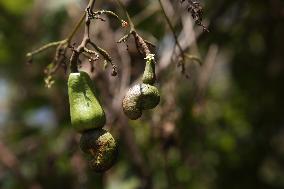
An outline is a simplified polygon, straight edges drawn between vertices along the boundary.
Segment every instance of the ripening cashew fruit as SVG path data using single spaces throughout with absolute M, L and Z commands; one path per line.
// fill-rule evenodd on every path
M 105 130 L 100 128 L 98 129 L 94 129 L 83 133 L 80 140 L 80 146 L 81 150 L 85 153 L 89 162 L 89 165 L 94 171 L 99 172 L 103 172 L 111 168 L 115 161 L 117 156 L 118 148 L 115 140 L 111 134 Z
M 144 110 L 146 110 L 151 109 L 155 107 L 159 104 L 160 100 L 160 95 L 158 89 L 154 86 L 147 84 L 137 84 L 130 88 L 126 94 L 123 100 L 122 104 L 123 110 L 126 115 L 129 119 L 135 120 L 141 117 L 143 109 Z
M 156 80 L 155 71 L 155 64 L 154 55 L 150 54 L 146 59 L 146 63 L 144 71 L 142 78 L 142 82 L 145 84 L 149 84 L 152 85 L 154 84 Z
M 70 108 L 70 113 L 72 126 L 79 132 L 82 132 L 90 129 L 99 128 L 103 127 L 105 125 L 106 119 L 104 111 L 98 101 L 94 92 L 94 87 L 89 75 L 85 72 L 81 72 L 77 73 L 70 73 L 68 81 L 68 89 Z

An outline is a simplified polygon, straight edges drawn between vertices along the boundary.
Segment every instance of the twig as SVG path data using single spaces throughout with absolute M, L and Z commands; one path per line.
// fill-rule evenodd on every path
M 99 47 L 93 42 L 91 41 L 90 36 L 90 25 L 91 19 L 93 19 L 97 18 L 96 15 L 105 14 L 107 14 L 119 19 L 119 18 L 116 14 L 111 11 L 101 11 L 93 12 L 92 10 L 94 6 L 95 0 L 90 0 L 90 1 L 85 11 L 86 16 L 85 17 L 85 26 L 83 39 L 81 43 L 76 49 L 74 48 L 71 56 L 70 63 L 71 72 L 78 72 L 78 61 L 80 54 L 84 52 L 85 51 L 92 54 L 94 54 L 97 52 L 90 50 L 86 48 L 87 44 L 90 44 L 96 51 L 103 56 L 106 61 L 112 65 L 112 76 L 116 76 L 117 74 L 117 68 L 115 64 L 114 64 L 110 55 L 103 49 Z M 121 20 L 120 20 L 120 21 L 124 22 Z
M 89 16 L 85 16 L 85 23 L 84 34 L 83 39 L 80 45 L 75 49 L 75 47 L 72 51 L 72 54 L 70 60 L 70 66 L 71 72 L 75 73 L 78 72 L 78 62 L 79 56 L 84 50 L 84 49 L 89 41 L 90 41 L 90 37 L 89 33 L 90 29 L 90 18 Z M 85 15 L 87 14 L 89 9 L 92 10 L 95 2 L 95 0 L 90 0 L 88 5 L 86 9 L 85 10 Z
M 178 47 L 182 57 L 184 58 L 184 55 L 183 50 L 178 40 L 178 38 L 174 28 L 168 16 L 167 15 L 162 3 L 161 0 L 159 0 L 159 3 L 162 10 L 164 16 L 167 22 L 167 24 L 168 24 L 173 35 L 175 40 L 175 42 Z
M 99 53 L 102 55 L 107 62 L 108 63 L 110 63 L 112 67 L 112 71 L 111 75 L 114 76 L 118 75 L 117 74 L 117 67 L 113 62 L 111 57 L 108 53 L 108 52 L 103 49 L 99 47 L 94 43 L 90 41 L 89 40 L 89 44 L 91 44 L 98 52 Z
M 143 39 L 137 32 L 135 28 L 135 26 L 126 8 L 120 0 L 116 0 L 117 4 L 118 3 L 125 13 L 127 17 L 128 22 L 130 26 L 130 28 L 129 32 L 118 41 L 118 43 L 125 42 L 127 41 L 131 34 L 134 37 L 137 49 L 138 49 L 138 51 L 146 57 L 151 53 L 148 46 L 149 42 Z M 155 46 L 151 43 L 150 42 L 151 46 Z
M 28 58 L 32 58 L 33 56 L 42 52 L 52 47 L 56 47 L 55 46 L 68 44 L 68 46 L 69 46 L 72 39 L 80 27 L 80 26 L 82 23 L 86 15 L 86 13 L 84 13 L 81 17 L 81 18 L 77 24 L 76 25 L 74 29 L 68 36 L 66 39 L 62 40 L 49 43 L 33 51 L 26 54 L 26 55 Z
M 198 62 L 201 66 L 202 62 L 198 57 L 191 55 L 186 54 L 182 48 L 181 44 L 180 44 L 176 33 L 174 27 L 166 13 L 166 12 L 162 3 L 161 0 L 159 0 L 159 3 L 162 10 L 162 12 L 171 31 L 174 37 L 175 43 L 175 44 L 178 48 L 180 52 L 181 59 L 182 60 L 178 62 L 178 66 L 181 66 L 181 73 L 184 74 L 185 72 L 185 67 L 186 59 L 190 59 L 189 60 Z M 174 46 L 173 52 L 175 51 L 175 47 Z
M 68 35 L 66 42 L 67 40 L 68 45 L 70 45 L 72 39 L 80 27 L 84 20 L 86 15 L 86 12 L 84 12 L 84 13 L 81 17 L 79 21 L 76 25 L 74 29 L 69 35 L 69 37 Z
M 45 45 L 33 51 L 26 54 L 27 57 L 32 58 L 32 56 L 33 56 L 42 52 L 52 47 L 58 46 L 59 45 L 65 42 L 66 42 L 66 40 L 62 40 L 60 41 L 52 42 Z
M 53 42 L 43 46 L 33 52 L 27 53 L 27 57 L 29 58 L 29 62 L 33 61 L 32 60 L 33 56 L 46 50 L 52 47 L 57 47 L 54 58 L 51 64 L 54 65 L 52 70 L 49 68 L 46 69 L 46 74 L 48 74 L 48 77 L 55 73 L 61 65 L 59 60 L 66 59 L 65 55 L 67 48 L 72 48 L 72 54 L 70 60 L 70 66 L 71 72 L 78 72 L 78 64 L 80 55 L 83 53 L 84 56 L 88 56 L 84 52 L 91 54 L 97 54 L 97 52 L 91 50 L 86 48 L 88 43 L 92 45 L 104 58 L 107 62 L 111 64 L 113 69 L 112 74 L 113 76 L 117 75 L 117 69 L 110 56 L 105 50 L 99 47 L 93 42 L 91 42 L 90 37 L 90 25 L 91 19 L 99 19 L 104 20 L 98 16 L 102 15 L 100 14 L 105 14 L 115 18 L 121 22 L 123 27 L 127 25 L 125 21 L 119 18 L 114 12 L 106 10 L 102 10 L 94 12 L 92 10 L 95 4 L 95 0 L 90 0 L 83 14 L 78 22 L 75 27 L 66 39 L 59 41 Z M 77 48 L 71 45 L 71 41 L 79 29 L 85 19 L 85 26 L 83 40 Z M 92 60 L 97 58 L 97 55 L 96 58 L 92 57 Z

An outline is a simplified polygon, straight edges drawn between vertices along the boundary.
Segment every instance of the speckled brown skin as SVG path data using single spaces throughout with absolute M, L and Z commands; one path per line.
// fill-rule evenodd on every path
M 112 135 L 110 133 L 103 129 L 94 129 L 83 133 L 80 140 L 80 146 L 81 150 L 85 153 L 89 162 L 90 167 L 95 171 L 98 172 L 103 172 L 111 168 L 114 163 L 116 159 L 118 150 L 116 142 Z
M 141 117 L 143 109 L 144 110 L 151 109 L 155 107 L 159 104 L 160 98 L 159 92 L 157 88 L 154 86 L 146 84 L 137 84 L 130 88 L 126 94 L 124 98 L 122 103 L 123 109 L 124 112 L 129 119 L 135 120 Z

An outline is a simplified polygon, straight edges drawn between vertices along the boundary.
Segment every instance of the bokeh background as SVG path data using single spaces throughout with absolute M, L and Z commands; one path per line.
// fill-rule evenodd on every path
M 49 89 L 44 86 L 44 69 L 51 61 L 54 54 L 54 48 L 36 56 L 32 64 L 27 64 L 26 53 L 37 48 L 46 43 L 62 39 L 70 32 L 82 14 L 88 1 L 81 0 L 0 0 L 0 188 L 7 189 L 83 188 L 130 189 L 140 188 L 151 189 L 164 189 L 168 188 L 183 189 L 284 189 L 284 183 L 284 41 L 284 2 L 280 0 L 252 0 L 248 1 L 236 0 L 204 0 L 204 23 L 211 32 L 203 32 L 201 28 L 195 25 L 186 9 L 178 0 L 163 0 L 166 11 L 176 29 L 181 43 L 186 52 L 202 59 L 202 66 L 188 60 L 186 64 L 186 75 L 181 74 L 176 62 L 176 57 L 172 52 L 174 48 L 173 36 L 168 27 L 157 0 L 123 0 L 139 32 L 143 37 L 156 45 L 158 87 L 161 92 L 161 103 L 155 110 L 147 111 L 139 121 L 128 121 L 121 111 L 121 100 L 127 89 L 140 77 L 144 67 L 143 57 L 136 50 L 132 40 L 128 41 L 129 49 L 115 42 L 128 31 L 122 28 L 115 20 L 106 18 L 105 22 L 97 20 L 92 25 L 92 39 L 111 54 L 119 69 L 118 77 L 110 77 L 110 68 L 104 70 L 102 61 L 97 61 L 92 77 L 107 115 L 107 124 L 105 128 L 111 132 L 119 143 L 119 154 L 116 165 L 104 174 L 98 174 L 90 170 L 78 145 L 80 137 L 70 126 L 69 107 L 66 81 L 69 76 L 61 68 L 54 76 L 55 84 Z M 124 19 L 125 14 L 114 1 L 97 0 L 95 9 L 106 9 L 115 11 Z M 82 58 L 82 69 L 89 71 L 89 63 Z M 81 29 L 73 42 L 78 44 L 82 36 Z

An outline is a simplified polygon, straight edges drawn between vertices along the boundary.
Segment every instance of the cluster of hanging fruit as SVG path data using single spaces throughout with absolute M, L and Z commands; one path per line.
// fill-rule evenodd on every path
M 155 71 L 155 61 L 154 56 L 153 54 L 149 54 L 145 59 L 146 59 L 146 63 L 145 68 L 142 79 L 142 84 L 137 84 L 130 88 L 126 94 L 124 98 L 122 103 L 123 109 L 124 112 L 129 119 L 135 120 L 141 117 L 142 115 L 142 111 L 154 108 L 159 104 L 160 100 L 160 95 L 158 89 L 154 86 L 152 85 L 154 84 L 156 80 Z
M 68 92 L 69 96 L 70 110 L 71 122 L 74 129 L 82 134 L 80 141 L 80 146 L 81 150 L 85 153 L 87 158 L 89 162 L 89 166 L 97 172 L 101 172 L 105 171 L 111 167 L 114 163 L 117 151 L 117 145 L 115 140 L 111 134 L 102 128 L 106 124 L 106 119 L 104 111 L 102 107 L 98 101 L 95 93 L 91 78 L 86 72 L 82 71 L 78 73 L 70 73 L 68 81 Z
M 118 150 L 117 143 L 111 134 L 103 128 L 106 122 L 105 112 L 96 97 L 93 83 L 90 77 L 86 72 L 81 71 L 77 73 L 70 73 L 68 81 L 68 90 L 70 109 L 71 122 L 74 129 L 82 134 L 80 141 L 80 147 L 86 156 L 90 167 L 97 172 L 103 172 L 109 169 L 114 164 Z M 159 92 L 157 88 L 153 86 L 155 79 L 155 63 L 154 56 L 151 54 L 146 57 L 146 64 L 142 79 L 143 84 L 138 84 L 131 87 L 124 97 L 122 105 L 123 106 L 123 110 L 127 117 L 134 120 L 140 118 L 143 110 L 151 109 L 155 107 L 159 104 L 160 98 Z

